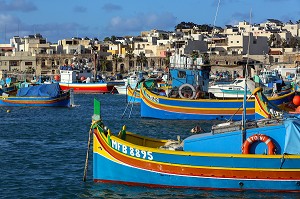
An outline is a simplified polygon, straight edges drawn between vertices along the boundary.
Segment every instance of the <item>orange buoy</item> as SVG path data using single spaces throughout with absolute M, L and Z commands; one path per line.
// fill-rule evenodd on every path
M 297 106 L 297 107 L 300 106 L 300 96 L 296 95 L 297 96 L 294 96 L 293 100 L 293 104 Z
M 55 81 L 59 81 L 60 80 L 60 76 L 59 75 L 55 75 L 54 78 Z
M 273 143 L 271 138 L 263 134 L 255 134 L 247 138 L 243 144 L 242 149 L 242 153 L 245 154 L 250 154 L 250 149 L 253 142 L 255 142 L 260 141 L 266 143 L 268 147 L 268 155 L 274 155 L 276 150 L 275 144 Z

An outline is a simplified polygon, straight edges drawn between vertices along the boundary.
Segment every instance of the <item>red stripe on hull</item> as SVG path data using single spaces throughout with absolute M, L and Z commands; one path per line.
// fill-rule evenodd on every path
M 13 104 L 52 104 L 68 99 L 70 99 L 69 95 L 68 97 L 58 98 L 60 99 L 48 100 L 12 100 L 6 99 L 8 100 L 2 100 L 3 102 Z
M 112 91 L 114 87 L 114 86 L 101 85 L 97 86 L 80 86 L 72 85 L 70 84 L 69 86 L 61 85 L 60 86 L 61 89 L 66 91 L 67 90 L 73 89 L 74 93 L 108 93 Z
M 142 100 L 149 106 L 154 108 L 155 109 L 163 110 L 165 111 L 181 113 L 192 114 L 207 114 L 224 115 L 233 115 L 235 114 L 240 115 L 243 113 L 243 109 L 238 110 L 238 108 L 232 108 L 231 110 L 225 109 L 204 109 L 206 107 L 198 107 L 203 109 L 196 109 L 193 107 L 183 107 L 169 106 L 157 103 L 154 103 L 154 102 L 150 100 L 142 94 Z M 250 108 L 246 110 L 247 114 L 251 115 L 255 113 L 255 111 L 252 107 L 250 110 Z M 222 103 L 227 103 L 225 102 L 219 102 Z

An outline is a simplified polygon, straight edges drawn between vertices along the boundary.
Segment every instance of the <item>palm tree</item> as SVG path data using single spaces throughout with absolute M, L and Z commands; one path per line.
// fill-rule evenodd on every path
M 141 52 L 140 53 L 139 55 L 138 55 L 136 60 L 139 65 L 140 63 L 141 69 L 141 71 L 144 65 L 147 61 L 147 56 L 146 58 L 145 53 Z
M 107 58 L 108 57 L 102 56 L 100 56 L 99 61 L 100 63 L 100 68 L 101 66 L 100 70 L 103 72 L 106 71 L 108 63 Z
M 191 57 L 194 59 L 192 60 L 196 60 L 199 56 L 199 52 L 194 50 L 193 52 L 192 50 Z
M 112 56 L 112 60 L 115 64 L 115 66 L 113 72 L 114 73 L 115 73 L 119 70 L 117 68 L 119 62 L 122 62 L 123 60 L 123 59 L 120 55 L 116 54 L 113 54 Z
M 125 56 L 128 60 L 129 68 L 129 72 L 131 68 L 131 66 L 132 66 L 134 65 L 130 63 L 132 63 L 132 59 L 134 58 L 134 54 L 132 50 L 127 50 Z

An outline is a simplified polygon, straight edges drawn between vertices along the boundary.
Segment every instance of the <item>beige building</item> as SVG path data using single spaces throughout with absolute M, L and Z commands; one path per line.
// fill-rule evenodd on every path
M 0 70 L 7 71 L 11 71 L 23 73 L 31 71 L 34 71 L 35 74 L 41 74 L 41 67 L 36 65 L 38 64 L 36 62 L 36 57 L 34 56 L 29 52 L 15 52 L 7 56 L 0 56 Z

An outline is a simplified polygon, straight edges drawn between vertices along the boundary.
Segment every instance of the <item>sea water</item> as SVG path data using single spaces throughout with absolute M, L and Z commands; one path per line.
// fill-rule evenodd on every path
M 0 122 L 1 126 L 0 133 L 0 198 L 150 198 L 171 199 L 180 198 L 299 198 L 299 194 L 281 193 L 258 193 L 250 191 L 242 192 L 218 191 L 210 191 L 187 189 L 165 189 L 129 186 L 113 184 L 94 183 L 92 179 L 92 147 L 90 152 L 86 183 L 82 181 L 83 177 L 89 131 L 93 109 L 93 99 L 95 98 L 101 101 L 101 114 L 104 121 L 114 134 L 119 132 L 124 124 L 129 131 L 149 136 L 166 139 L 177 139 L 177 135 L 183 139 L 191 134 L 190 130 L 197 125 L 208 131 L 213 124 L 219 121 L 181 121 L 146 119 L 140 117 L 140 106 L 136 104 L 127 104 L 125 95 L 99 94 L 75 94 L 74 99 L 76 106 L 72 108 L 56 108 L 0 107 Z

